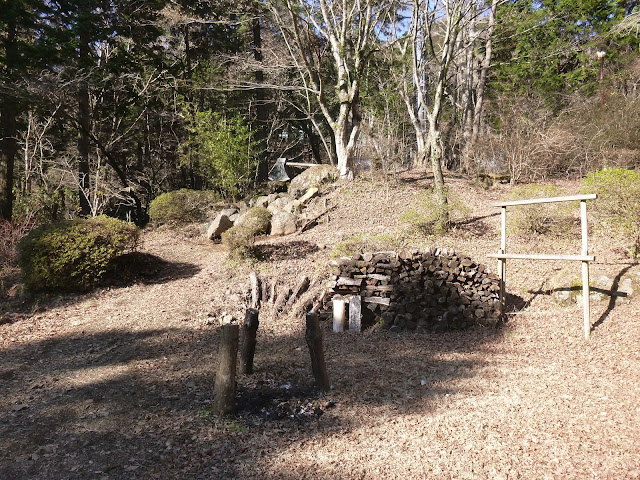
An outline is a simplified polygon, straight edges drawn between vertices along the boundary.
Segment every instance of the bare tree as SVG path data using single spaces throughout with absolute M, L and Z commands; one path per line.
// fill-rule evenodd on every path
M 449 221 L 447 210 L 448 203 L 442 170 L 443 152 L 441 125 L 441 117 L 447 98 L 456 87 L 455 78 L 459 72 L 459 83 L 466 86 L 466 105 L 462 106 L 465 120 L 472 132 L 474 115 L 481 110 L 484 87 L 475 94 L 476 104 L 474 108 L 472 91 L 479 83 L 474 81 L 473 44 L 476 40 L 476 19 L 488 9 L 484 2 L 469 0 L 418 0 L 411 4 L 411 23 L 407 34 L 399 38 L 397 45 L 404 60 L 401 91 L 416 134 L 417 150 L 416 162 L 420 165 L 430 165 L 434 175 L 434 186 L 441 212 L 440 228 L 446 228 Z M 482 81 L 486 83 L 486 70 Z M 488 70 L 488 61 L 485 55 L 485 63 Z M 466 67 L 456 71 L 456 66 Z M 476 102 L 480 96 L 480 105 Z
M 379 29 L 387 20 L 392 7 L 389 3 L 370 0 L 344 0 L 333 2 L 326 0 L 269 0 L 269 6 L 274 20 L 278 27 L 299 75 L 302 87 L 317 103 L 332 132 L 335 149 L 334 155 L 341 176 L 345 178 L 349 174 L 361 128 L 360 98 L 362 82 L 367 72 L 367 64 L 379 41 Z M 333 79 L 327 74 L 334 70 Z M 317 124 L 318 132 L 322 133 Z

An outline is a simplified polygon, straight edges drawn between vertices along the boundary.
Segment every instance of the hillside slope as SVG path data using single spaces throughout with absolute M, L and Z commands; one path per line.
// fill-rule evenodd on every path
M 255 375 L 239 378 L 239 417 L 224 421 L 210 415 L 220 320 L 226 312 L 243 318 L 251 270 L 279 284 L 293 286 L 303 274 L 318 279 L 310 294 L 319 293 L 331 255 L 358 247 L 418 249 L 434 245 L 459 251 L 495 270 L 486 255 L 499 247 L 499 214 L 491 204 L 507 195 L 512 186 L 501 184 L 486 190 L 464 179 L 448 178 L 448 185 L 470 210 L 452 232 L 442 238 L 415 234 L 401 216 L 424 195 L 431 182 L 417 171 L 383 182 L 360 177 L 351 183 L 328 188 L 310 205 L 310 214 L 337 205 L 306 233 L 259 241 L 260 262 L 228 262 L 223 247 L 191 233 L 159 229 L 145 232 L 141 277 L 88 295 L 40 298 L 38 302 L 7 313 L 0 332 L 0 478 L 129 478 L 418 479 L 640 478 L 640 293 L 640 267 L 625 256 L 624 242 L 592 226 L 590 233 L 591 251 L 597 257 L 590 270 L 600 297 L 592 303 L 593 334 L 586 342 L 582 333 L 582 309 L 570 295 L 581 272 L 578 263 L 517 261 L 508 262 L 509 316 L 500 329 L 479 328 L 442 334 L 389 333 L 371 329 L 361 333 L 333 334 L 325 324 L 325 351 L 333 391 L 323 398 L 313 388 L 301 317 L 294 307 L 277 316 L 268 302 L 261 308 Z M 578 226 L 555 236 L 509 234 L 508 249 L 513 253 L 580 253 L 580 231 Z M 563 182 L 556 185 L 576 194 L 577 183 Z

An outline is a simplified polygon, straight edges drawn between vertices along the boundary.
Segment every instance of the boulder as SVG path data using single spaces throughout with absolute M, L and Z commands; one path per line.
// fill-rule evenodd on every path
M 273 212 L 271 219 L 271 236 L 279 236 L 293 234 L 296 230 L 296 216 L 291 213 L 280 210 Z
M 253 201 L 251 202 L 252 206 L 263 207 L 267 208 L 266 207 L 272 202 L 278 198 L 278 193 L 274 193 L 272 194 L 260 196 Z
M 212 222 L 209 227 L 207 233 L 207 237 L 210 241 L 220 237 L 222 233 L 223 233 L 233 226 L 233 222 L 232 222 L 227 214 L 220 212 Z
M 272 213 L 279 210 L 284 210 L 287 205 L 292 202 L 293 199 L 290 196 L 286 195 L 284 196 L 280 196 L 268 204 L 267 209 Z
M 307 169 L 292 180 L 289 187 L 289 193 L 292 197 L 297 198 L 301 196 L 311 188 L 319 185 L 323 183 L 335 180 L 339 175 L 339 170 L 331 165 L 322 164 L 307 168 Z

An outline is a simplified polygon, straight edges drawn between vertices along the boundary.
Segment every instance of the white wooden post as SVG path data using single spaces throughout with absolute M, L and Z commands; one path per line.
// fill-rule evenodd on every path
M 584 331 L 585 339 L 589 338 L 591 328 L 590 319 L 590 298 L 589 275 L 589 265 L 588 261 L 582 261 L 583 304 L 584 320 Z M 587 219 L 586 200 L 581 200 L 580 207 L 581 217 L 582 255 L 588 255 L 588 228 Z
M 332 301 L 333 305 L 333 332 L 343 332 L 345 323 L 345 300 L 342 298 L 336 298 L 334 297 Z
M 498 264 L 498 269 L 500 280 L 500 295 L 501 313 L 504 314 L 506 305 L 506 258 L 500 258 Z M 500 253 L 504 255 L 506 252 L 506 206 L 501 206 L 501 240 Z

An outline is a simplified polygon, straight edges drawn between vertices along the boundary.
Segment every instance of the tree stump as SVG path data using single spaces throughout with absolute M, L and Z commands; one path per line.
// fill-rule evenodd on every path
M 240 351 L 240 374 L 253 374 L 253 363 L 256 345 L 256 339 L 259 322 L 258 318 L 259 314 L 258 310 L 253 308 L 247 309 L 243 327 L 243 333 Z
M 213 411 L 219 415 L 231 415 L 235 413 L 236 409 L 235 396 L 236 398 L 236 370 L 239 339 L 239 325 L 229 324 L 221 326 L 221 335 L 218 359 L 218 368 L 215 381 Z
M 305 338 L 309 349 L 311 360 L 312 372 L 317 385 L 322 391 L 326 392 L 330 390 L 330 385 L 325 362 L 324 354 L 322 333 L 319 322 L 319 316 L 315 313 L 308 313 L 306 316 L 306 329 Z

